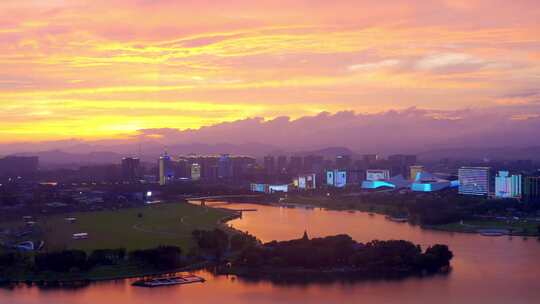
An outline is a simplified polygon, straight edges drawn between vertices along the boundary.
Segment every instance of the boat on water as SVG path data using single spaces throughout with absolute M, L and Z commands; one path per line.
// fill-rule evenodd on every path
M 182 276 L 157 278 L 141 280 L 137 281 L 132 284 L 133 286 L 146 287 L 157 287 L 166 286 L 179 285 L 197 283 L 201 283 L 206 282 L 204 278 L 193 275 L 184 275 Z
M 391 221 L 401 223 L 407 222 L 408 220 L 408 218 L 406 217 L 389 217 L 388 219 Z

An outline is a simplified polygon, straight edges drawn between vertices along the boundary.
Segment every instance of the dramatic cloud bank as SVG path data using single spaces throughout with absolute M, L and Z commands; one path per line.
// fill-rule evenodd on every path
M 263 143 L 273 145 L 288 150 L 319 148 L 330 146 L 345 146 L 357 151 L 372 152 L 408 151 L 417 152 L 429 149 L 453 147 L 474 147 L 527 146 L 540 145 L 540 103 L 536 106 L 504 108 L 478 110 L 433 111 L 414 108 L 398 111 L 391 111 L 375 114 L 356 114 L 351 111 L 339 112 L 333 115 L 324 112 L 314 116 L 308 116 L 293 120 L 287 117 L 280 117 L 266 121 L 261 118 L 254 118 L 219 124 L 195 130 L 180 131 L 173 129 L 149 129 L 140 131 L 141 138 L 158 140 L 166 144 L 199 142 L 204 143 Z
M 39 145 L 40 149 L 60 149 L 73 152 L 110 151 L 122 153 L 135 152 L 139 149 L 156 154 L 166 149 L 174 153 L 204 152 L 208 153 L 239 152 L 261 154 L 275 150 L 292 151 L 310 150 L 333 146 L 347 147 L 357 152 L 395 153 L 404 152 L 412 152 L 416 153 L 435 149 L 452 148 L 526 147 L 540 146 L 540 103 L 536 105 L 495 107 L 488 109 L 474 109 L 439 111 L 411 108 L 398 111 L 394 110 L 373 114 L 357 114 L 351 111 L 344 111 L 333 114 L 325 113 L 293 119 L 283 117 L 267 120 L 260 118 L 249 118 L 191 130 L 183 130 L 168 128 L 138 130 L 138 134 L 124 140 L 43 142 Z M 34 144 L 13 144 L 0 146 L 0 151 L 6 152 L 37 151 Z

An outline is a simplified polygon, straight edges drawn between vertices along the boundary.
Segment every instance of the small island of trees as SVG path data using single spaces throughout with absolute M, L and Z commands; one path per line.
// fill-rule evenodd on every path
M 283 277 L 320 278 L 336 277 L 345 278 L 400 278 L 415 275 L 427 275 L 449 271 L 453 254 L 446 245 L 435 244 L 424 251 L 419 246 L 404 240 L 374 241 L 363 243 L 356 242 L 349 235 L 339 235 L 309 239 L 305 233 L 303 238 L 295 240 L 278 242 L 274 241 L 264 244 L 257 245 L 251 242 L 226 266 L 219 269 L 221 274 L 233 274 L 249 277 Z

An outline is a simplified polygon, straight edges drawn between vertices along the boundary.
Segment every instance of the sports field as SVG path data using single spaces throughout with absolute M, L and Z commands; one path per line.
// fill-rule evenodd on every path
M 84 250 L 124 248 L 130 250 L 154 247 L 161 245 L 171 245 L 180 246 L 186 253 L 194 244 L 190 233 L 196 229 L 212 229 L 218 226 L 218 220 L 230 215 L 227 211 L 197 206 L 185 203 L 170 203 L 168 204 L 158 204 L 137 208 L 109 211 L 91 212 L 57 215 L 36 219 L 43 232 L 40 238 L 45 240 L 45 250 L 80 249 Z M 88 233 L 88 239 L 80 240 L 72 240 L 73 233 Z M 6 227 L 23 224 L 19 223 L 5 223 L 0 226 Z M 77 220 L 72 224 L 65 219 L 73 216 Z

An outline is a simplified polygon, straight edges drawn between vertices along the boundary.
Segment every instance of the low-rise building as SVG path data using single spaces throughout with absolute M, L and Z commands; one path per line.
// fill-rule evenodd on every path
M 342 188 L 346 186 L 347 182 L 347 172 L 342 170 L 332 170 L 326 172 L 326 184 L 329 186 L 333 187 Z

